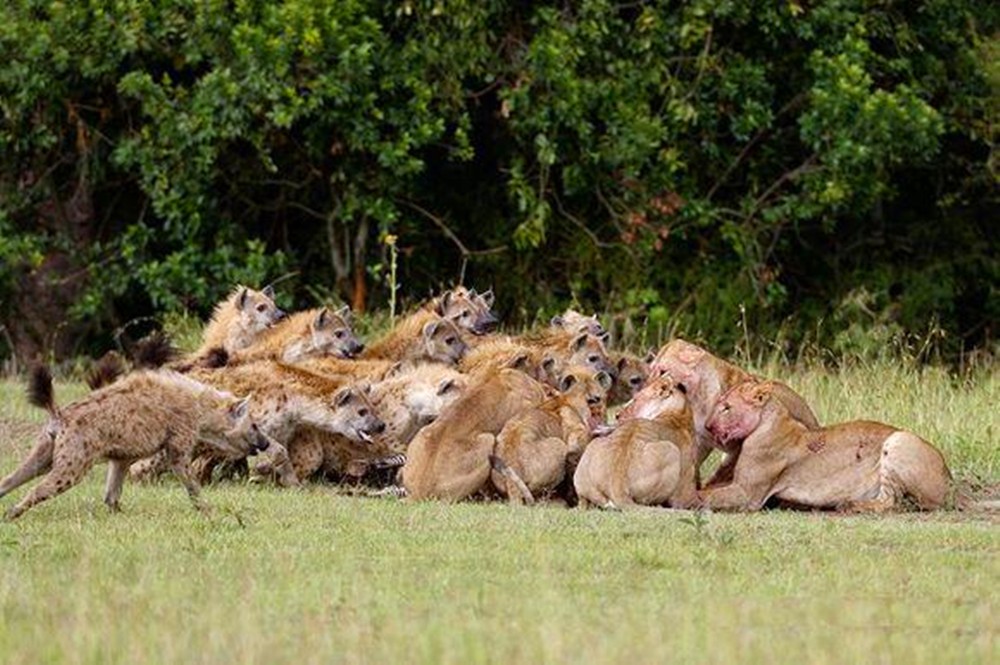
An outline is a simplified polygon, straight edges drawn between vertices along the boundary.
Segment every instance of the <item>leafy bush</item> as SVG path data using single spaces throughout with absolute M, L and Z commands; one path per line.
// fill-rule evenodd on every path
M 951 0 L 920 3 L 714 1 L 615 3 L 603 0 L 574 2 L 291 0 L 272 2 L 89 0 L 82 2 L 9 1 L 0 10 L 0 285 L 3 315 L 22 353 L 55 346 L 60 353 L 136 316 L 189 309 L 202 313 L 236 281 L 260 283 L 283 275 L 301 305 L 310 293 L 335 293 L 358 308 L 386 303 L 389 293 L 379 271 L 389 264 L 379 234 L 398 236 L 400 280 L 414 299 L 451 280 L 493 284 L 509 317 L 522 322 L 570 303 L 620 314 L 622 328 L 687 332 L 719 345 L 736 343 L 742 305 L 752 331 L 801 341 L 858 289 L 891 292 L 905 330 L 921 328 L 936 314 L 954 349 L 991 340 L 1000 311 L 996 294 L 1000 265 L 991 231 L 997 208 L 995 130 L 998 115 L 997 10 L 991 3 Z M 821 327 L 827 345 L 851 325 Z

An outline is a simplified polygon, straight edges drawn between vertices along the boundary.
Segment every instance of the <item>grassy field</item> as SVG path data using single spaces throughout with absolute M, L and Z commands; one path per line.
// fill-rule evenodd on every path
M 207 488 L 208 514 L 193 512 L 178 484 L 125 488 L 123 514 L 109 515 L 101 502 L 101 468 L 83 485 L 33 510 L 16 523 L 0 524 L 0 659 L 4 664 L 50 662 L 496 662 L 811 662 L 988 663 L 1000 660 L 1000 524 L 996 514 L 954 511 L 869 518 L 786 512 L 734 515 L 652 511 L 617 513 L 480 504 L 422 505 L 345 496 L 326 486 L 297 491 L 231 484 Z M 843 370 L 769 368 L 804 393 L 824 421 L 872 417 L 908 427 L 941 446 L 961 486 L 981 497 L 995 496 L 1000 478 L 1000 448 L 997 441 L 1000 374 L 996 369 L 958 380 L 939 370 L 919 371 L 882 363 Z M 8 472 L 28 447 L 42 414 L 24 404 L 19 385 L 0 383 L 0 471 Z M 79 385 L 58 385 L 60 402 L 84 392 Z M 23 493 L 2 499 L 4 510 Z

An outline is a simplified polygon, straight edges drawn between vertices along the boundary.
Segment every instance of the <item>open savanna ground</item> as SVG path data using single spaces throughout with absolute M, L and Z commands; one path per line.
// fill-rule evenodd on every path
M 860 517 L 773 511 L 748 516 L 647 510 L 631 513 L 569 510 L 551 507 L 513 509 L 501 504 L 418 504 L 356 497 L 320 485 L 297 491 L 230 483 L 205 489 L 210 512 L 197 514 L 176 482 L 125 487 L 122 514 L 110 515 L 102 504 L 102 466 L 85 483 L 0 529 L 0 651 L 3 663 L 74 662 L 632 662 L 810 662 L 988 663 L 1000 660 L 1000 524 L 995 513 L 964 511 Z M 822 422 L 868 417 L 908 427 L 942 448 L 964 493 L 996 498 L 1000 474 L 1000 373 L 994 367 L 958 379 L 944 371 L 877 362 L 840 369 L 770 367 L 766 371 L 791 383 L 812 403 Z M 0 471 L 7 473 L 28 448 L 43 414 L 25 404 L 20 383 L 0 383 Z M 85 392 L 81 384 L 56 384 L 60 404 Z M 23 493 L 2 499 L 4 509 Z

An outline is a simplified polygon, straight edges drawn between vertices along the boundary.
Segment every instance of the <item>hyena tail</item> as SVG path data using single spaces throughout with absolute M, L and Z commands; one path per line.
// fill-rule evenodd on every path
M 157 331 L 150 334 L 135 344 L 132 353 L 133 361 L 136 367 L 146 369 L 157 369 L 174 360 L 178 354 L 178 350 L 174 347 L 166 334 L 161 331 Z
M 523 502 L 527 504 L 534 504 L 534 498 L 530 490 L 516 472 L 512 469 L 499 457 L 495 455 L 489 455 L 489 461 L 492 469 L 498 473 L 506 479 L 508 483 L 508 495 L 512 494 L 511 489 L 516 490 Z
M 28 402 L 37 407 L 45 409 L 54 417 L 59 414 L 55 402 L 51 372 L 47 366 L 39 364 L 31 368 L 27 392 Z
M 88 373 L 86 377 L 86 382 L 93 391 L 112 383 L 118 379 L 126 370 L 124 361 L 119 353 L 113 351 L 109 351 L 97 361 Z

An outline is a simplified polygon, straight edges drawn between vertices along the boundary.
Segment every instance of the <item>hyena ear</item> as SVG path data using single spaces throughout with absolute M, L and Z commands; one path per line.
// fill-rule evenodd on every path
M 264 296 L 272 300 L 275 298 L 275 292 L 273 286 L 269 284 L 264 287 L 261 292 Z
M 555 368 L 556 364 L 556 359 L 551 356 L 546 356 L 542 361 L 541 366 L 544 371 L 551 374 Z
M 441 381 L 438 387 L 437 391 L 437 395 L 443 395 L 453 390 L 457 387 L 456 383 L 454 379 L 446 379 Z
M 467 295 L 470 300 L 476 298 L 478 294 L 475 288 L 469 288 L 467 291 Z
M 349 305 L 345 304 L 334 312 L 335 315 L 339 317 L 346 322 L 350 322 L 352 318 L 352 313 Z
M 333 400 L 335 407 L 342 407 L 349 403 L 353 397 L 353 389 L 350 387 L 346 387 L 340 389 L 334 396 L 334 400 Z
M 585 346 L 587 341 L 588 335 L 587 333 L 582 333 L 573 339 L 571 346 L 571 350 L 575 352 L 580 350 Z
M 559 383 L 559 389 L 561 392 L 565 392 L 578 382 L 576 376 L 571 373 L 568 373 L 562 377 Z
M 323 307 L 314 320 L 314 328 L 318 330 L 322 329 L 331 323 L 332 318 L 329 311 L 326 307 Z
M 622 356 L 616 364 L 616 367 L 619 373 L 619 374 L 624 370 L 628 363 L 628 359 L 627 356 Z
M 447 291 L 439 298 L 438 303 L 436 310 L 439 315 L 444 316 L 445 313 L 450 305 L 453 295 L 453 291 Z
M 401 373 L 404 367 L 404 363 L 401 361 L 395 363 L 387 370 L 383 376 L 383 380 L 384 379 L 396 376 Z
M 676 390 L 682 394 L 687 395 L 687 390 L 683 383 L 676 383 L 674 387 L 675 389 Z
M 564 323 L 564 319 L 562 315 L 555 315 L 550 320 L 550 325 L 554 327 L 562 327 Z
M 599 333 L 596 337 L 600 340 L 602 344 L 608 344 L 610 341 L 610 332 L 604 329 L 603 332 Z
M 428 340 L 432 338 L 436 334 L 439 329 L 441 325 L 441 320 L 435 320 L 427 323 L 424 327 L 422 333 L 423 337 Z
M 530 357 L 528 352 L 523 352 L 518 354 L 507 363 L 507 367 L 513 369 L 523 370 L 527 369 Z
M 653 349 L 649 349 L 647 353 L 643 359 L 643 363 L 650 364 L 655 360 L 656 356 L 656 351 Z
M 248 289 L 244 287 L 239 292 L 237 296 L 236 303 L 239 310 L 245 309 L 248 301 L 249 294 Z
M 490 287 L 487 291 L 480 295 L 480 299 L 482 300 L 486 307 L 491 309 L 495 301 L 495 297 L 494 293 Z
M 595 376 L 595 378 L 601 387 L 605 390 L 609 390 L 613 383 L 613 379 L 608 373 L 604 371 L 599 371 Z
M 248 395 L 230 407 L 229 412 L 230 419 L 235 422 L 239 422 L 248 415 L 251 396 Z

